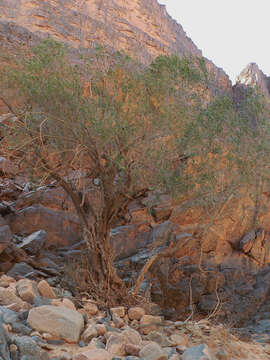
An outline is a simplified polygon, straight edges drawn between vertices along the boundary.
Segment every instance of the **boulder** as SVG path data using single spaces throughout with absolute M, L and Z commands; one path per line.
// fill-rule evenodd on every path
M 65 307 L 57 307 L 49 305 L 45 305 L 35 308 L 31 309 L 28 316 L 27 323 L 34 329 L 38 331 L 49 333 L 57 337 L 65 340 L 69 342 L 76 342 L 79 340 L 80 334 L 84 326 L 84 321 L 83 317 L 79 312 L 69 309 Z
M 34 271 L 34 269 L 29 265 L 23 262 L 22 263 L 18 263 L 13 266 L 8 272 L 7 275 L 17 280 L 28 276 L 28 274 L 33 273 Z
M 22 209 L 13 214 L 6 217 L 11 230 L 15 233 L 32 233 L 38 231 L 42 228 L 47 234 L 47 244 L 56 246 L 67 246 L 72 245 L 78 242 L 80 238 L 79 225 L 79 221 L 77 217 L 69 212 L 50 209 L 40 205 L 33 205 Z
M 46 241 L 47 235 L 45 231 L 44 230 L 40 230 L 38 231 L 33 233 L 22 240 L 22 242 L 18 247 L 24 250 L 31 255 L 35 255 L 39 253 L 40 251 L 44 246 Z
M 138 224 L 127 225 L 118 227 L 111 230 L 111 243 L 114 248 L 116 256 L 116 260 L 122 259 L 130 256 L 137 253 L 138 249 L 145 248 L 151 241 L 151 232 L 149 227 L 144 225 L 143 227 Z M 127 238 L 129 240 L 127 243 Z

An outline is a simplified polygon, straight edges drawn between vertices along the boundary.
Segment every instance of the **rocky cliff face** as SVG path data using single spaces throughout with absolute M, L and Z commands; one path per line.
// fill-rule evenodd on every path
M 43 37 L 50 35 L 62 41 L 68 42 L 73 47 L 91 48 L 101 44 L 116 50 L 123 50 L 143 63 L 149 63 L 155 57 L 161 54 L 169 54 L 176 53 L 181 56 L 186 55 L 202 56 L 201 52 L 186 35 L 182 27 L 169 16 L 164 5 L 158 4 L 157 0 L 48 0 L 44 1 L 34 0 L 0 0 L 0 37 L 12 36 L 16 31 L 20 38 L 26 40 L 34 36 Z M 231 83 L 228 77 L 223 71 L 207 60 L 207 68 L 214 73 L 216 83 L 224 90 L 231 92 Z
M 158 4 L 156 0 L 126 0 L 81 0 L 77 1 L 69 0 L 49 0 L 45 1 L 33 0 L 2 0 L 0 4 L 1 20 L 10 21 L 27 28 L 32 32 L 36 32 L 54 35 L 58 39 L 70 42 L 74 46 L 91 47 L 96 44 L 104 44 L 116 49 L 122 49 L 132 54 L 136 54 L 142 62 L 150 61 L 153 56 L 170 52 L 176 52 L 181 54 L 188 53 L 201 56 L 200 52 L 189 38 L 187 38 L 181 26 L 169 17 L 164 6 Z
M 256 63 L 251 63 L 247 65 L 247 66 L 240 74 L 237 78 L 236 83 L 237 86 L 242 85 L 256 87 L 256 86 L 262 91 L 264 95 L 269 96 L 270 96 L 270 78 L 265 75 L 260 69 Z

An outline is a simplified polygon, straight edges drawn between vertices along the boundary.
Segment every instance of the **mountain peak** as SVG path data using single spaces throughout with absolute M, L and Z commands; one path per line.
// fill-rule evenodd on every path
M 267 77 L 255 62 L 250 62 L 244 69 L 237 78 L 236 80 L 236 84 L 239 85 L 239 84 L 254 87 L 258 87 L 265 95 L 269 96 L 270 94 L 270 78 Z

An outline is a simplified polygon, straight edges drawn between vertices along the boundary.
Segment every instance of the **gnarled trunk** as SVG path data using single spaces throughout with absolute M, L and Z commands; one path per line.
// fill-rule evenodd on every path
M 113 263 L 114 257 L 114 252 L 110 244 L 110 229 L 103 224 L 102 228 L 99 227 L 97 234 L 92 229 L 86 228 L 83 229 L 83 236 L 88 248 L 87 258 L 88 264 L 88 276 L 89 288 L 91 292 L 91 296 L 95 297 L 98 300 L 108 301 L 110 305 L 114 304 L 115 305 L 122 302 L 124 297 L 128 295 L 126 286 L 125 285 L 118 275 Z

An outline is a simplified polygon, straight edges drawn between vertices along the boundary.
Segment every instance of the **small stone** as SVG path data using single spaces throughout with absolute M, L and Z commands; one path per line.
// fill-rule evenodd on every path
M 98 333 L 95 326 L 93 325 L 89 325 L 86 329 L 82 335 L 82 340 L 86 342 L 87 343 L 88 343 L 94 338 L 98 336 Z
M 179 355 L 175 354 L 174 354 L 168 359 L 171 360 L 180 360 L 180 359 Z
M 219 350 L 216 354 L 216 358 L 219 360 L 229 360 L 230 358 L 229 354 L 228 353 L 225 349 L 223 349 Z
M 0 305 L 4 305 L 5 306 L 9 305 L 16 304 L 16 310 L 18 311 L 25 308 L 25 304 L 23 300 L 16 295 L 10 288 L 0 288 Z
M 139 354 L 139 356 L 145 360 L 168 360 L 168 356 L 166 355 L 162 349 L 157 343 L 151 342 L 142 348 Z
M 206 344 L 202 344 L 195 346 L 191 347 L 184 351 L 182 358 L 184 360 L 214 360 L 214 356 L 212 354 L 210 350 Z
M 129 328 L 127 328 L 120 334 L 126 338 L 126 343 L 132 344 L 135 345 L 141 345 L 142 341 L 142 339 L 140 335 L 136 330 Z
M 0 279 L 0 287 L 4 287 L 5 288 L 9 287 L 10 284 L 15 282 L 15 279 L 11 277 L 6 275 L 2 275 Z
M 56 306 L 63 306 L 62 300 L 60 299 L 52 299 L 51 301 L 51 305 Z
M 139 321 L 135 320 L 133 320 L 130 322 L 130 326 L 135 329 L 139 329 L 140 325 Z
M 145 315 L 141 318 L 140 323 L 140 328 L 143 334 L 147 335 L 148 334 L 152 331 L 154 331 L 158 329 L 158 328 L 162 323 L 162 318 L 159 316 Z
M 125 324 L 124 320 L 123 319 L 118 317 L 119 316 L 113 315 L 112 314 L 112 318 L 115 325 L 115 327 L 120 328 L 124 326 Z
M 41 280 L 38 284 L 38 290 L 41 296 L 45 297 L 46 298 L 52 299 L 56 299 L 57 297 L 54 291 L 51 286 L 50 286 L 46 280 Z
M 114 334 L 109 337 L 109 338 L 106 345 L 106 350 L 113 356 L 125 356 L 126 354 L 125 348 L 126 342 L 126 338 L 121 334 Z
M 176 347 L 176 351 L 180 354 L 183 354 L 184 352 L 187 348 L 187 346 L 183 345 L 179 345 Z
M 74 360 L 112 360 L 112 356 L 106 350 L 102 349 L 94 349 L 86 351 L 86 352 L 75 355 Z
M 62 353 L 59 358 L 58 358 L 54 360 L 72 360 L 73 356 L 70 354 L 66 352 L 64 353 Z
M 3 324 L 3 328 L 8 332 L 11 332 L 12 330 L 12 325 L 10 324 Z
M 93 349 L 98 348 L 105 349 L 105 346 L 103 342 L 102 342 L 97 338 L 93 338 L 89 344 L 88 347 L 90 349 L 95 348 Z
M 29 336 L 31 334 L 32 330 L 30 327 L 24 325 L 24 324 L 20 322 L 16 322 L 12 324 L 12 331 L 16 333 L 18 333 L 22 335 L 27 335 Z
M 15 344 L 11 344 L 9 348 L 10 352 L 15 352 L 19 349 L 18 348 Z
M 138 356 L 139 356 L 139 353 L 141 349 L 140 346 L 135 345 L 131 344 L 126 344 L 125 347 L 125 351 L 127 355 Z
M 168 356 L 169 360 L 173 354 L 177 354 L 176 349 L 175 349 L 171 347 L 164 347 L 162 348 L 163 352 Z
M 42 336 L 43 339 L 47 340 L 51 340 L 55 339 L 55 336 L 51 334 L 47 333 L 43 333 Z
M 110 310 L 111 314 L 116 316 L 120 318 L 124 318 L 125 314 L 126 314 L 125 309 L 125 308 L 121 306 L 122 307 L 118 307 L 110 308 Z
M 55 345 L 63 345 L 64 343 L 64 341 L 60 339 L 55 339 L 56 338 L 52 339 L 48 339 L 47 342 L 48 344 Z
M 64 298 L 62 302 L 62 305 L 66 307 L 76 311 L 76 308 L 74 304 L 70 299 L 66 298 Z
M 114 335 L 118 333 L 119 332 L 115 332 L 111 330 L 109 331 L 107 331 L 104 336 L 107 342 L 108 340 L 109 339 L 111 335 Z
M 13 303 L 9 305 L 5 305 L 6 308 L 13 311 L 17 312 L 21 310 L 20 306 L 16 303 Z
M 41 337 L 41 334 L 37 331 L 32 331 L 30 335 L 32 337 L 33 336 L 37 336 Z
M 172 344 L 172 346 L 177 346 L 179 345 L 188 346 L 188 338 L 185 334 L 179 335 L 181 334 L 172 334 L 169 338 L 169 339 Z
M 16 286 L 17 293 L 18 293 L 21 299 L 31 304 L 35 303 L 34 302 L 34 299 L 37 295 L 38 297 L 38 292 L 36 284 L 32 281 L 28 279 L 23 279 L 19 281 L 18 282 Z
M 143 308 L 139 307 L 133 307 L 128 310 L 128 316 L 130 320 L 139 320 L 137 321 L 141 320 L 141 319 L 145 314 L 145 310 Z
M 170 343 L 165 335 L 159 332 L 155 331 L 151 331 L 146 337 L 147 340 L 158 343 L 161 346 L 165 347 L 170 345 Z
M 83 308 L 89 317 L 96 315 L 98 312 L 98 308 L 96 304 L 90 302 L 86 303 L 83 307 Z
M 107 331 L 106 326 L 103 324 L 98 324 L 95 326 L 98 334 L 98 336 L 104 336 Z
M 37 307 L 44 305 L 52 305 L 52 299 L 50 299 L 40 296 L 38 296 L 34 298 L 34 305 Z

